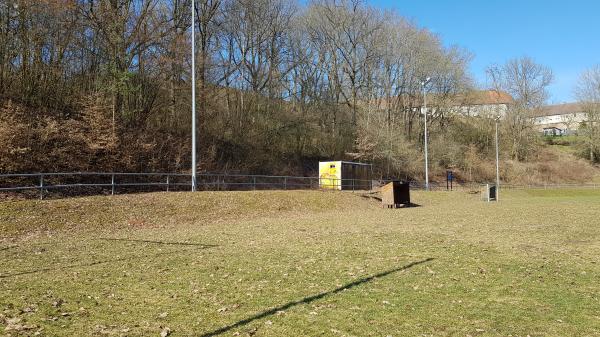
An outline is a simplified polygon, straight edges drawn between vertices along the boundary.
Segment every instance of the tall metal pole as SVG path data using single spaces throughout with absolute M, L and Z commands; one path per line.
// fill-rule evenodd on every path
M 424 141 L 425 163 L 425 186 L 426 190 L 429 190 L 429 186 L 428 163 L 428 142 L 427 119 L 427 110 L 426 95 L 426 91 L 425 87 L 428 82 L 428 80 L 426 80 L 426 81 L 422 83 L 423 94 L 423 98 L 424 102 L 423 101 L 424 127 Z
M 195 192 L 196 190 L 196 91 L 195 56 L 195 0 L 192 0 L 191 7 L 192 14 L 191 23 L 192 32 L 191 36 L 192 50 L 192 69 L 191 73 L 192 81 L 192 178 L 192 191 Z
M 496 133 L 495 137 L 496 149 L 496 201 L 500 200 L 499 199 L 500 178 L 499 169 L 499 127 L 498 129 L 499 123 L 499 117 L 497 117 L 496 120 L 496 130 L 495 128 Z

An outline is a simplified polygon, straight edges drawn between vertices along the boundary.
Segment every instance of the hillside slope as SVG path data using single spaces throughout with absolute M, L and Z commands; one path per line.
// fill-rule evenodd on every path
M 535 157 L 526 162 L 522 162 L 511 160 L 501 160 L 500 167 L 500 175 L 503 182 L 511 184 L 523 185 L 566 184 L 582 184 L 595 182 L 600 176 L 600 169 L 577 156 L 571 148 L 553 145 L 545 145 L 540 148 Z M 496 180 L 496 161 L 476 159 L 468 170 L 454 170 L 459 182 L 490 182 Z M 437 181 L 445 184 L 445 172 L 439 171 L 434 173 Z

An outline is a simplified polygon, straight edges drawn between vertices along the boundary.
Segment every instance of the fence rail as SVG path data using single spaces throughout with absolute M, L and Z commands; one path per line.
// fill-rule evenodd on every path
M 60 172 L 52 173 L 0 174 L 0 193 L 19 193 L 29 197 L 64 196 L 88 194 L 111 194 L 137 192 L 164 191 L 186 191 L 191 189 L 191 175 L 180 173 L 117 173 L 95 172 Z M 352 190 L 370 190 L 391 181 L 387 179 L 379 180 L 343 179 L 323 179 L 316 177 L 309 177 L 274 175 L 256 175 L 209 173 L 197 174 L 196 181 L 198 190 L 232 190 L 317 189 L 322 188 Z M 501 184 L 500 190 L 534 189 L 600 188 L 600 184 L 533 184 L 527 185 Z M 482 185 L 478 183 L 466 183 L 464 184 L 454 184 L 453 189 L 460 191 L 480 191 Z M 433 182 L 429 186 L 430 190 L 446 190 L 446 184 L 440 184 Z M 424 183 L 412 181 L 410 185 L 413 190 L 425 189 Z
M 0 174 L 0 192 L 14 192 L 29 193 L 29 197 L 36 192 L 41 200 L 55 190 L 54 194 L 73 195 L 107 193 L 111 194 L 132 192 L 151 191 L 182 191 L 191 189 L 191 175 L 178 173 L 116 173 L 94 172 L 78 172 L 66 173 L 57 173 Z M 206 173 L 196 175 L 197 190 L 236 190 L 297 189 L 340 188 L 348 190 L 370 189 L 374 186 L 372 180 L 350 179 L 329 179 L 325 182 L 317 177 L 254 175 Z
M 503 189 L 521 190 L 524 189 L 579 189 L 583 188 L 596 189 L 600 188 L 600 184 L 592 183 L 584 183 L 582 184 L 525 184 L 521 185 L 513 184 L 501 184 L 500 188 Z

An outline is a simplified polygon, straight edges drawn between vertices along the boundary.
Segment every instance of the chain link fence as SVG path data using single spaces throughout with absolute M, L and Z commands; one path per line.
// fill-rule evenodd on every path
M 19 174 L 0 174 L 0 193 L 17 195 L 28 198 L 36 197 L 42 199 L 49 197 L 62 197 L 99 194 L 110 195 L 126 193 L 165 191 L 191 191 L 191 175 L 174 173 L 114 173 L 92 172 L 77 172 L 73 173 L 41 173 Z M 371 180 L 349 179 L 328 179 L 326 185 L 317 177 L 284 176 L 226 174 L 197 174 L 196 179 L 197 190 L 210 191 L 276 190 L 306 190 L 323 188 L 328 189 L 358 190 L 362 187 L 367 186 L 371 188 L 378 183 Z
M 115 173 L 93 172 L 73 172 L 67 173 L 0 174 L 0 194 L 11 195 L 28 198 L 65 197 L 88 195 L 109 195 L 131 193 L 166 191 L 191 191 L 191 175 L 179 173 Z M 284 190 L 309 190 L 322 189 L 363 190 L 366 185 L 371 190 L 376 190 L 381 186 L 391 181 L 390 179 L 371 180 L 349 179 L 328 179 L 325 186 L 320 178 L 314 177 L 259 175 L 204 173 L 196 176 L 197 190 L 204 191 Z M 600 184 L 501 184 L 500 190 L 539 189 L 600 188 Z M 476 183 L 466 183 L 460 184 L 454 183 L 452 190 L 473 193 L 481 193 L 482 187 L 486 184 Z M 437 191 L 449 190 L 447 184 L 431 182 L 428 190 Z M 425 183 L 413 181 L 409 183 L 412 190 L 425 190 Z

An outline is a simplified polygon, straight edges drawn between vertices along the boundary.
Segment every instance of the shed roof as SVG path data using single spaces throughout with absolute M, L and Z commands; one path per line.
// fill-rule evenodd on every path
M 334 160 L 330 160 L 332 161 L 321 161 L 319 162 L 324 163 L 339 162 L 343 164 L 348 164 L 360 166 L 372 166 L 372 164 L 356 162 L 344 161 Z

